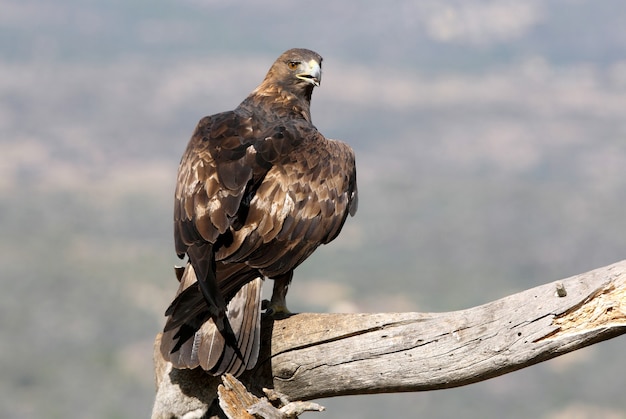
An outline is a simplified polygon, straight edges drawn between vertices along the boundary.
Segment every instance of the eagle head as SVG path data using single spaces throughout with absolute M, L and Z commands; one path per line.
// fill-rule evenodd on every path
M 257 93 L 276 91 L 275 88 L 285 93 L 293 95 L 297 97 L 303 97 L 310 101 L 313 88 L 320 85 L 322 72 L 321 67 L 322 61 L 322 57 L 315 52 L 307 49 L 295 48 L 287 51 L 280 55 L 271 67 L 266 76 L 264 81 L 257 89 Z
M 321 71 L 322 57 L 314 51 L 296 48 L 297 49 L 291 49 L 283 53 L 276 61 L 272 67 L 285 81 L 289 81 L 296 85 L 308 85 L 319 86 L 321 82 L 322 69 Z

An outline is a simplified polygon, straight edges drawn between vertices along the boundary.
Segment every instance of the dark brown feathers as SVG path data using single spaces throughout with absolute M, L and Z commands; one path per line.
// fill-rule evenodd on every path
M 174 208 L 174 230 L 176 253 L 190 257 L 177 296 L 166 312 L 168 319 L 160 350 L 178 368 L 193 368 L 198 365 L 214 374 L 229 372 L 236 375 L 255 365 L 259 347 L 260 309 L 260 289 L 262 277 L 286 277 L 320 245 L 330 242 L 338 235 L 348 214 L 354 214 L 357 206 L 356 173 L 353 150 L 344 143 L 324 138 L 311 123 L 310 102 L 313 89 L 321 80 L 321 56 L 309 50 L 295 49 L 286 52 L 277 59 L 260 85 L 234 110 L 203 118 L 199 123 L 180 162 Z

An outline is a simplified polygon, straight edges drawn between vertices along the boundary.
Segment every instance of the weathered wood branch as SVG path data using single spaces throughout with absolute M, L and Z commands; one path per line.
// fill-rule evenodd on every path
M 601 341 L 626 333 L 626 260 L 596 270 L 534 288 L 470 309 L 444 313 L 311 314 L 297 314 L 281 320 L 263 319 L 263 346 L 257 367 L 239 378 L 251 393 L 262 395 L 262 387 L 272 388 L 293 400 L 304 400 L 343 395 L 434 390 L 470 384 L 526 367 Z M 162 359 L 157 348 L 155 355 L 157 390 L 153 418 L 179 417 L 194 411 L 202 417 L 215 399 L 220 378 L 212 377 L 196 370 L 175 370 Z

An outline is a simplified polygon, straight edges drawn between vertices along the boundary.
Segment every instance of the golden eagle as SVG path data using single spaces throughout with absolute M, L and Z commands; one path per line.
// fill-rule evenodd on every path
M 188 256 L 188 264 L 183 274 L 177 295 L 165 313 L 168 318 L 162 338 L 161 353 L 177 368 L 194 368 L 198 366 L 216 376 L 227 372 L 238 375 L 256 364 L 260 344 L 261 286 L 264 276 L 275 280 L 273 293 L 267 313 L 287 312 L 285 297 L 295 269 L 320 245 L 328 243 L 338 235 L 349 213 L 353 216 L 357 208 L 357 190 L 354 151 L 345 143 L 325 138 L 311 122 L 310 104 L 313 88 L 320 85 L 322 57 L 308 49 L 291 49 L 282 54 L 272 65 L 263 81 L 236 109 L 206 117 L 200 120 L 180 162 L 175 195 L 174 218 L 175 249 L 179 257 Z

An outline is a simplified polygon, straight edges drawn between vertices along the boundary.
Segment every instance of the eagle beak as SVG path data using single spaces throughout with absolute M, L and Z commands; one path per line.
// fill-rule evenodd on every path
M 321 82 L 321 66 L 316 60 L 312 60 L 307 63 L 303 63 L 302 66 L 304 71 L 296 75 L 296 77 L 307 82 L 312 84 L 315 86 L 319 86 Z

